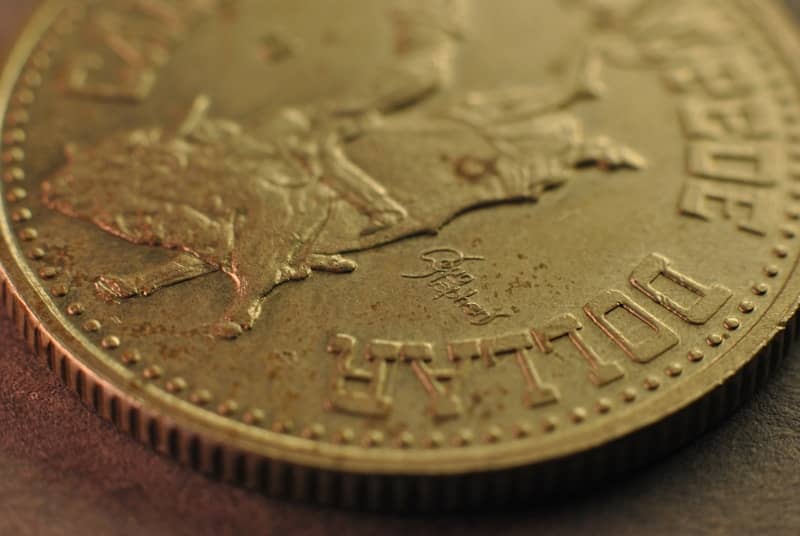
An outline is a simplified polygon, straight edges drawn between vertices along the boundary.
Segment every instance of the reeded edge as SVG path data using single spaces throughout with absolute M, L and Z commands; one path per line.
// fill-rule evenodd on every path
M 432 452 L 429 457 L 397 451 L 332 446 L 275 434 L 279 446 L 266 445 L 246 437 L 248 426 L 224 422 L 232 429 L 227 432 L 209 426 L 208 421 L 222 418 L 199 413 L 176 414 L 153 387 L 128 385 L 128 390 L 140 389 L 139 395 L 123 391 L 95 367 L 112 372 L 108 364 L 97 359 L 67 327 L 59 323 L 48 334 L 40 318 L 57 314 L 43 301 L 13 253 L 8 219 L 2 218 L 0 226 L 6 246 L 0 252 L 0 301 L 29 345 L 82 401 L 120 429 L 156 450 L 213 476 L 263 490 L 272 495 L 343 506 L 419 510 L 511 504 L 587 485 L 640 466 L 688 442 L 737 407 L 773 371 L 798 335 L 797 312 L 800 280 L 795 267 L 776 300 L 753 329 L 701 374 L 674 388 L 668 400 L 655 400 L 639 405 L 636 417 L 613 429 L 613 437 L 603 439 L 595 432 L 584 432 L 578 449 L 552 448 L 544 453 L 523 442 L 510 445 Z M 37 11 L 13 49 L 0 80 L 0 102 L 7 103 L 22 66 L 42 33 L 66 2 L 48 1 Z M 767 35 L 799 83 L 800 61 L 790 54 L 800 42 L 787 14 L 775 1 L 744 0 L 751 13 L 758 13 L 758 23 L 784 29 Z M 77 344 L 80 357 L 66 349 Z M 687 398 L 692 391 L 705 393 L 693 399 Z M 9 281 L 26 281 L 16 288 Z M 0 125 L 5 113 L 0 110 Z M 451 459 L 440 459 L 446 453 Z

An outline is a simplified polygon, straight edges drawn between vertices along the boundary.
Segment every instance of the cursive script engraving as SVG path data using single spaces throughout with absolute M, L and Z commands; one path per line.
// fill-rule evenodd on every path
M 405 278 L 426 280 L 426 284 L 432 291 L 432 299 L 436 301 L 444 299 L 450 301 L 468 318 L 470 323 L 474 325 L 487 325 L 500 318 L 505 318 L 511 315 L 500 310 L 491 311 L 476 301 L 479 290 L 470 285 L 475 281 L 475 276 L 463 267 L 465 262 L 485 260 L 483 257 L 467 255 L 454 248 L 445 247 L 427 250 L 420 255 L 420 260 L 427 264 L 427 271 L 417 274 L 401 274 Z

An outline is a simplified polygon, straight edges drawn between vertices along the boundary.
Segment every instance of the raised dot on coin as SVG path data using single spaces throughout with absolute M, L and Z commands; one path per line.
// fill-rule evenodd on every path
M 661 384 L 658 378 L 652 376 L 648 376 L 645 380 L 644 384 L 647 389 L 651 391 L 657 390 Z
M 779 274 L 779 270 L 777 266 L 773 265 L 769 265 L 764 268 L 764 273 L 769 277 L 775 277 Z
M 29 257 L 34 260 L 40 260 L 45 257 L 46 253 L 42 248 L 37 247 L 32 249 L 31 249 L 28 254 Z
M 364 438 L 363 444 L 367 447 L 376 447 L 382 445 L 385 439 L 384 435 L 381 431 L 377 430 L 372 430 L 367 433 Z
M 453 443 L 458 446 L 465 446 L 470 444 L 474 441 L 474 436 L 471 430 L 466 429 L 462 429 L 454 436 Z
M 534 429 L 532 425 L 526 422 L 522 422 L 516 424 L 513 429 L 514 436 L 518 438 L 523 438 L 528 437 L 533 434 Z
M 596 406 L 598 413 L 604 414 L 609 412 L 612 408 L 612 403 L 610 399 L 606 398 L 601 398 L 597 401 Z
M 119 337 L 114 335 L 108 335 L 102 339 L 101 344 L 104 348 L 109 349 L 109 350 L 118 348 L 120 346 L 121 342 Z
M 212 400 L 212 396 L 209 390 L 205 389 L 199 389 L 192 392 L 189 396 L 189 401 L 197 405 L 204 405 L 208 403 Z
M 83 327 L 85 331 L 92 332 L 96 332 L 98 331 L 103 327 L 100 321 L 96 319 L 90 319 L 84 323 Z
M 402 448 L 408 448 L 413 446 L 415 439 L 413 434 L 409 431 L 405 431 L 400 434 L 397 440 L 397 445 Z
M 23 109 L 16 109 L 9 114 L 9 120 L 11 125 L 19 125 L 28 123 L 30 119 L 29 113 Z
M 78 316 L 82 314 L 85 310 L 84 305 L 79 302 L 73 302 L 68 305 L 66 310 L 69 315 L 74 316 Z
M 12 203 L 21 201 L 27 198 L 27 190 L 20 187 L 16 187 L 11 189 L 7 192 L 6 197 L 7 201 Z
M 26 135 L 23 130 L 18 128 L 14 128 L 5 133 L 3 137 L 3 142 L 7 145 L 18 143 L 22 143 L 26 140 Z
M 4 181 L 9 183 L 14 182 L 19 182 L 25 180 L 25 171 L 18 167 L 13 167 L 4 172 L 3 177 Z
M 788 255 L 789 251 L 787 247 L 783 245 L 776 245 L 773 251 L 776 257 L 781 258 L 786 258 Z
M 12 220 L 17 223 L 22 222 L 28 221 L 33 218 L 32 211 L 28 208 L 21 208 L 12 212 Z
M 184 391 L 187 387 L 187 383 L 185 379 L 181 377 L 176 377 L 167 381 L 165 385 L 166 390 L 171 393 L 178 393 Z
M 145 378 L 150 380 L 154 380 L 160 378 L 163 374 L 163 369 L 157 365 L 150 365 L 143 370 L 142 373 Z
M 22 89 L 15 94 L 13 98 L 17 103 L 24 105 L 28 105 L 32 104 L 35 100 L 35 94 L 31 90 L 27 89 Z
M 444 444 L 445 440 L 444 435 L 440 432 L 436 431 L 432 432 L 426 442 L 427 446 L 431 448 L 439 448 Z
M 785 238 L 790 239 L 795 238 L 797 234 L 797 232 L 794 228 L 790 227 L 784 227 L 780 229 L 782 234 Z
M 681 375 L 683 371 L 682 365 L 678 363 L 673 363 L 668 365 L 665 372 L 668 376 L 673 377 L 677 377 Z
M 622 397 L 625 402 L 629 403 L 635 401 L 637 396 L 637 390 L 631 387 L 627 387 L 622 392 Z
M 225 416 L 230 415 L 234 413 L 238 410 L 238 403 L 233 400 L 228 400 L 219 404 L 217 408 L 217 412 L 221 415 Z
M 543 423 L 543 428 L 545 432 L 552 432 L 557 429 L 558 423 L 558 419 L 552 416 L 546 418 Z
M 273 432 L 287 434 L 291 433 L 294 429 L 294 425 L 292 421 L 287 419 L 276 419 L 273 423 L 271 428 Z
M 141 355 L 139 351 L 134 349 L 135 350 L 127 350 L 121 354 L 120 358 L 123 363 L 127 365 L 133 365 L 138 364 L 141 360 Z
M 36 71 L 28 71 L 24 76 L 24 81 L 28 86 L 33 87 L 37 87 L 41 85 L 42 81 L 42 76 Z
M 739 328 L 741 324 L 739 319 L 735 317 L 729 317 L 724 320 L 723 324 L 726 329 L 731 330 L 735 330 Z
M 19 163 L 24 161 L 25 157 L 25 152 L 21 148 L 17 147 L 12 148 L 7 150 L 3 155 L 3 161 L 8 164 L 15 163 Z
M 40 277 L 44 279 L 50 279 L 54 278 L 59 274 L 60 270 L 58 267 L 52 266 L 45 266 L 40 268 L 38 272 Z
M 586 420 L 588 414 L 585 408 L 577 407 L 572 410 L 571 415 L 571 419 L 573 423 L 577 424 L 581 423 Z
M 503 433 L 502 429 L 498 426 L 494 425 L 490 426 L 486 433 L 486 441 L 490 443 L 497 443 L 502 439 Z
M 720 334 L 715 333 L 710 335 L 707 338 L 707 342 L 710 346 L 714 347 L 718 346 L 722 343 L 724 339 L 723 338 Z
M 692 349 L 688 354 L 688 359 L 692 362 L 698 362 L 703 360 L 704 356 L 704 354 L 702 350 L 698 349 Z
M 355 432 L 350 428 L 343 428 L 337 432 L 334 436 L 334 441 L 341 444 L 347 444 L 352 443 L 355 438 Z
M 19 236 L 23 241 L 32 241 L 38 239 L 38 232 L 36 229 L 28 227 L 20 231 Z
M 54 297 L 64 297 L 68 295 L 71 287 L 67 284 L 61 283 L 63 284 L 57 284 L 50 289 L 51 293 Z
M 258 424 L 262 422 L 264 418 L 264 413 L 262 410 L 255 408 L 251 408 L 244 412 L 242 419 L 245 423 L 250 425 L 254 425 Z
M 322 438 L 325 434 L 326 431 L 325 426 L 320 423 L 314 423 L 304 429 L 301 435 L 305 438 L 314 440 Z
M 766 283 L 758 283 L 754 285 L 753 284 L 752 290 L 754 294 L 762 296 L 767 294 L 769 287 Z
M 748 300 L 743 300 L 739 305 L 739 310 L 743 313 L 747 314 L 752 313 L 755 309 L 755 304 L 752 302 Z

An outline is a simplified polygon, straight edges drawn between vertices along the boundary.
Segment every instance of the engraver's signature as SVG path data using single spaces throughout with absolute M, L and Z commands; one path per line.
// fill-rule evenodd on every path
M 420 260 L 427 265 L 426 271 L 416 274 L 402 274 L 403 278 L 426 280 L 427 287 L 431 289 L 433 301 L 447 300 L 460 309 L 472 325 L 487 325 L 501 318 L 510 317 L 512 314 L 497 310 L 490 310 L 477 301 L 479 291 L 473 284 L 476 277 L 462 266 L 468 262 L 478 262 L 485 259 L 479 256 L 467 255 L 457 249 L 445 247 L 426 250 L 420 254 Z

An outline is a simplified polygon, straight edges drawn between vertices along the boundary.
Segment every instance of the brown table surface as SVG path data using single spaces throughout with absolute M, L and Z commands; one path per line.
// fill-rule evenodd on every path
M 210 480 L 140 446 L 86 409 L 26 348 L 7 318 L 0 313 L 0 535 L 28 535 L 85 534 L 97 535 L 158 534 L 200 535 L 235 534 L 423 534 L 427 533 L 480 534 L 800 534 L 800 346 L 761 392 L 721 426 L 665 460 L 589 496 L 525 512 L 416 517 L 376 515 L 317 508 L 267 499 L 258 494 Z M 0 57 L 35 2 L 31 0 L 0 0 Z M 800 14 L 800 0 L 788 2 Z

